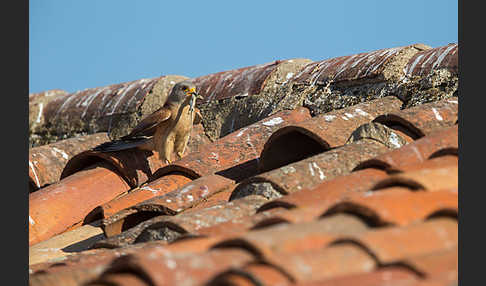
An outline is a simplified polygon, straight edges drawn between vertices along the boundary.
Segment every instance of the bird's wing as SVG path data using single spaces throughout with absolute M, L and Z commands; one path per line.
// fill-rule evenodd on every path
M 123 139 L 140 136 L 150 136 L 154 134 L 157 126 L 171 117 L 171 110 L 166 106 L 164 106 L 159 109 L 153 113 L 144 118 L 129 134 L 123 137 Z

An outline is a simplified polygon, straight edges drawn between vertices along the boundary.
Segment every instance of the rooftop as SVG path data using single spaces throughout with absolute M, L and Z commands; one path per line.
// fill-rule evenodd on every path
M 93 147 L 126 134 L 145 116 L 162 105 L 174 84 L 188 78 L 184 76 L 168 75 L 68 93 L 59 89 L 29 95 L 29 183 L 29 279 L 31 285 L 358 285 L 458 285 L 458 44 L 432 48 L 419 43 L 323 60 L 289 59 L 207 75 L 192 79 L 204 99 L 196 105 L 203 119 L 193 126 L 191 140 L 183 158 L 168 165 L 158 160 L 155 153 L 135 149 L 106 153 L 92 151 Z

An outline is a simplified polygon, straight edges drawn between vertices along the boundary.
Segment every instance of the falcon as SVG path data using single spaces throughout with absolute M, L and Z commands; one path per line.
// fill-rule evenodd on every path
M 171 91 L 164 105 L 160 108 L 139 122 L 128 135 L 124 136 L 117 140 L 104 143 L 92 149 L 95 151 L 106 152 L 118 151 L 133 148 L 158 152 L 160 160 L 165 160 L 169 165 L 172 161 L 171 157 L 174 151 L 179 159 L 182 158 L 190 137 L 192 127 L 195 117 L 200 115 L 195 107 L 196 99 L 203 99 L 200 95 L 196 93 L 196 87 L 191 81 L 183 81 L 176 84 Z

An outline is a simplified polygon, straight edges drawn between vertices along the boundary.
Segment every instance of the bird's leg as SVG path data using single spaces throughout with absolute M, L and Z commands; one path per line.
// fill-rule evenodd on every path
M 182 159 L 184 153 L 190 138 L 191 132 L 189 131 L 188 133 L 183 136 L 182 140 L 177 140 L 175 144 L 175 147 L 176 153 L 180 160 L 181 159 Z
M 159 158 L 169 164 L 173 163 L 172 162 L 171 158 L 174 148 L 174 137 L 171 133 L 164 139 L 163 143 L 159 146 L 160 149 L 158 150 L 159 154 Z

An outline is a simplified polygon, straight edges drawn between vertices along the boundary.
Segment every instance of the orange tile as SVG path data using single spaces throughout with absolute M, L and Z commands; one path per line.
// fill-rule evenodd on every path
M 417 282 L 420 278 L 414 273 L 402 267 L 394 266 L 395 267 L 378 268 L 376 271 L 365 273 L 346 275 L 336 277 L 319 281 L 311 281 L 294 284 L 297 286 L 346 286 L 350 285 L 371 286 L 387 286 L 391 285 L 404 286 Z
M 428 277 L 441 276 L 439 275 L 446 274 L 451 275 L 457 278 L 458 270 L 458 246 L 446 250 L 420 256 L 413 257 L 405 260 L 403 263 L 419 271 Z
M 354 235 L 364 232 L 368 230 L 367 226 L 361 221 L 349 215 L 339 215 L 325 219 L 293 224 L 281 224 L 254 230 L 229 238 L 222 237 L 221 241 L 213 246 L 214 248 L 225 247 L 229 245 L 246 245 L 261 257 L 271 262 L 275 253 L 295 253 L 319 249 L 324 247 L 339 237 L 345 235 Z
M 382 144 L 374 140 L 363 139 L 359 141 L 348 144 L 278 168 L 249 178 L 239 184 L 232 195 L 232 198 L 243 196 L 253 184 L 270 183 L 282 195 L 297 192 L 303 189 L 310 189 L 324 182 L 340 176 L 348 174 L 359 162 L 373 158 L 390 150 Z
M 356 105 L 322 114 L 305 121 L 278 129 L 266 142 L 260 157 L 259 168 L 261 172 L 268 171 L 283 166 L 300 159 L 323 152 L 329 149 L 345 144 L 352 132 L 362 124 L 370 122 L 377 116 L 381 114 L 398 110 L 402 104 L 400 100 L 394 97 L 385 97 Z M 285 152 L 288 150 L 294 150 L 294 152 Z
M 389 187 L 398 186 L 408 186 L 409 188 L 419 190 L 434 191 L 446 189 L 458 189 L 458 166 L 451 165 L 453 166 L 448 166 L 430 169 L 426 168 L 412 171 L 394 174 L 376 183 L 370 190 L 379 191 Z
M 381 115 L 374 119 L 373 121 L 392 127 L 395 126 L 400 126 L 409 132 L 405 132 L 410 135 L 412 138 L 417 139 L 454 125 L 458 118 L 458 105 L 456 101 L 449 99 L 423 104 L 417 106 Z
M 377 265 L 375 260 L 367 253 L 361 249 L 350 245 L 340 245 L 298 253 L 284 254 L 281 253 L 274 256 L 274 261 L 278 261 L 277 266 L 287 273 L 297 282 L 320 280 L 328 279 L 336 277 L 361 273 L 365 273 L 373 271 Z
M 111 152 L 101 152 L 89 150 L 78 154 L 68 161 L 61 175 L 61 179 L 80 171 L 94 162 L 103 161 L 113 166 L 133 188 L 145 183 L 148 179 L 153 179 L 153 173 L 160 168 L 166 165 L 166 163 L 159 160 L 157 152 L 144 151 L 137 149 L 128 149 L 126 150 Z
M 224 250 L 212 251 L 196 256 L 189 255 L 182 253 L 171 253 L 160 247 L 154 247 L 115 260 L 103 274 L 95 281 L 99 285 L 104 285 L 120 274 L 129 274 L 145 281 L 150 281 L 150 285 L 202 285 L 214 276 L 223 271 L 231 268 L 241 266 L 249 262 L 253 257 L 245 251 L 237 250 Z
M 398 171 L 404 166 L 418 164 L 425 161 L 433 154 L 441 150 L 453 148 L 458 148 L 458 127 L 456 124 L 455 126 L 443 129 L 419 139 L 398 149 L 393 150 L 377 157 L 360 163 L 355 169 L 356 170 L 367 168 L 375 168 Z
M 126 195 L 101 206 L 105 219 L 103 223 L 105 227 L 105 232 L 109 237 L 118 234 L 123 230 L 130 227 L 126 225 L 125 220 L 136 220 L 129 225 L 133 225 L 154 216 L 164 215 L 173 215 L 205 200 L 213 194 L 222 191 L 234 183 L 230 180 L 217 175 L 204 176 L 193 181 L 184 176 L 174 174 L 170 174 L 156 180 L 140 188 L 133 191 Z M 153 197 L 156 192 L 159 196 Z M 152 213 L 148 218 L 147 213 Z M 114 227 L 109 225 L 117 225 Z M 139 219 L 134 217 L 140 217 Z
M 101 208 L 103 213 L 103 217 L 111 221 L 113 220 L 117 220 L 120 218 L 110 218 L 122 210 L 136 205 L 143 201 L 151 199 L 157 196 L 162 196 L 190 183 L 192 180 L 187 175 L 179 174 L 171 174 L 160 178 L 152 182 L 138 188 L 132 190 L 126 194 L 102 205 Z
M 126 191 L 130 188 L 126 181 L 122 178 L 109 166 L 105 164 L 95 164 L 90 168 L 79 172 L 62 180 L 59 182 L 37 191 L 29 195 L 29 245 L 45 240 L 68 229 L 69 227 L 82 221 L 88 213 L 100 205 L 112 199 L 121 193 Z
M 217 140 L 214 143 L 203 146 L 199 152 L 191 153 L 179 160 L 173 163 L 174 166 L 179 166 L 180 168 L 189 169 L 199 176 L 207 175 L 211 173 L 215 173 L 227 178 L 239 181 L 257 173 L 257 167 L 256 162 L 265 143 L 272 132 L 281 127 L 299 122 L 311 117 L 307 108 L 300 107 L 293 110 L 288 110 L 282 111 L 246 127 L 240 129 Z
M 353 239 L 368 249 L 383 264 L 401 261 L 412 257 L 419 256 L 441 251 L 445 251 L 457 247 L 458 239 L 458 227 L 457 220 L 449 218 L 436 218 L 424 222 L 411 225 L 404 227 L 388 227 L 367 232 L 357 236 Z
M 258 196 L 250 196 L 233 202 L 224 202 L 205 209 L 201 209 L 197 211 L 178 214 L 173 216 L 165 216 L 161 215 L 139 222 L 136 225 L 128 224 L 122 219 L 114 224 L 121 223 L 126 225 L 121 228 L 123 232 L 106 240 L 98 242 L 97 245 L 101 247 L 117 247 L 149 240 L 166 240 L 171 241 L 179 237 L 184 234 L 190 234 L 197 233 L 197 229 L 210 226 L 227 221 L 231 219 L 252 215 L 258 207 L 267 200 Z M 107 225 L 106 228 L 111 227 L 111 225 Z
M 207 285 L 227 285 L 244 286 L 267 285 L 280 285 L 284 286 L 292 283 L 292 278 L 290 277 L 279 269 L 267 263 L 251 263 L 246 266 L 236 270 L 229 270 L 214 277 Z
M 348 175 L 338 177 L 332 180 L 325 181 L 311 189 L 304 189 L 290 194 L 283 197 L 267 203 L 260 207 L 259 212 L 265 211 L 274 207 L 281 207 L 282 205 L 287 207 L 297 207 L 307 205 L 311 205 L 317 202 L 326 201 L 335 202 L 346 198 L 353 195 L 367 191 L 377 183 L 388 176 L 384 171 L 373 169 L 366 169 L 360 171 L 354 172 Z
M 356 196 L 332 206 L 325 211 L 325 215 L 344 212 L 356 213 L 373 221 L 375 224 L 382 225 L 390 224 L 403 226 L 418 222 L 425 219 L 430 215 L 438 211 L 446 209 L 458 209 L 458 197 L 456 192 L 452 191 L 422 192 L 388 192 L 384 191 L 367 196 Z
M 109 140 L 109 139 L 106 133 L 97 133 L 95 134 L 67 139 L 46 145 L 36 147 L 29 149 L 29 179 L 35 190 L 39 189 L 47 185 L 59 181 L 61 173 L 69 159 L 81 152 L 89 149 Z

